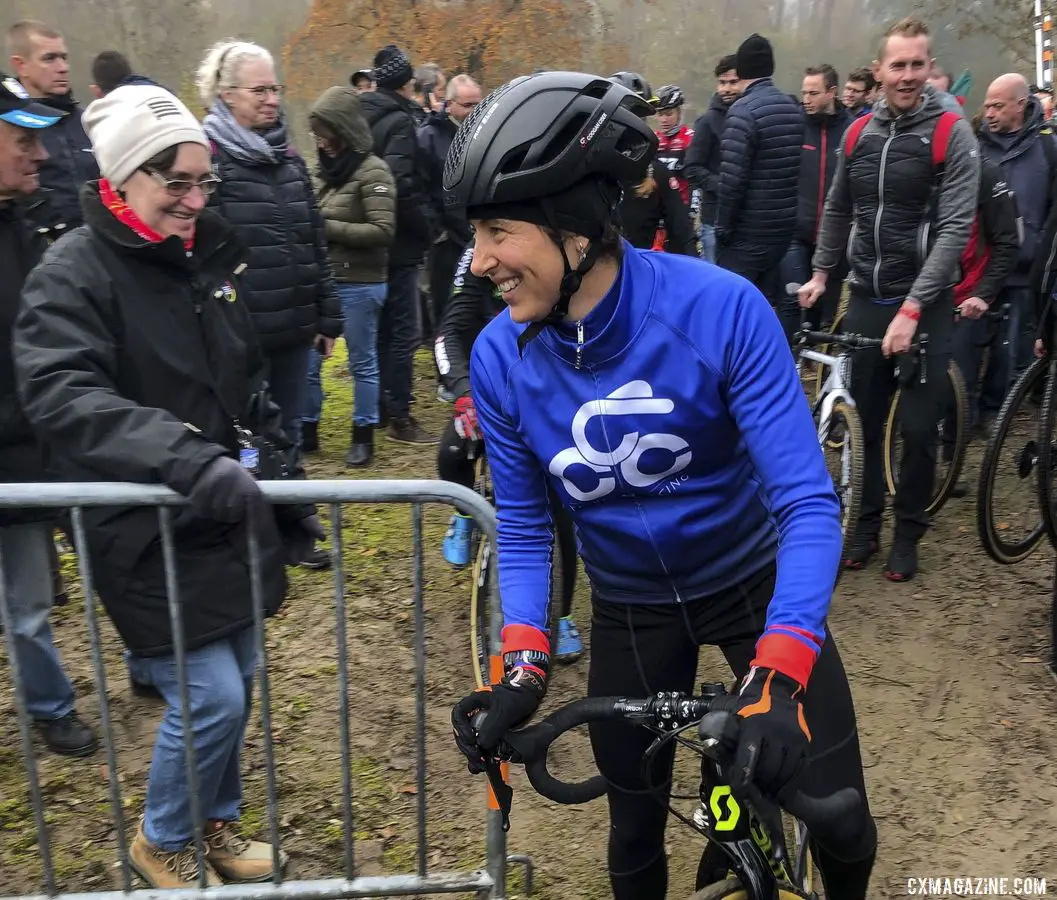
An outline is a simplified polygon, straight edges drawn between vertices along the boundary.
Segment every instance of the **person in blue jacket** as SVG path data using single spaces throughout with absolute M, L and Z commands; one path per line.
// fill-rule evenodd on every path
M 743 724 L 735 759 L 736 791 L 751 781 L 766 794 L 778 795 L 792 783 L 814 797 L 851 785 L 864 802 L 839 821 L 812 828 L 815 856 L 830 900 L 864 899 L 876 849 L 876 828 L 867 806 L 853 706 L 844 669 L 825 623 L 842 547 L 838 505 L 781 326 L 762 293 L 744 278 L 691 257 L 636 250 L 620 238 L 617 212 L 623 185 L 639 182 L 657 146 L 638 96 L 618 84 L 585 73 L 551 72 L 518 78 L 493 92 L 468 119 L 449 152 L 444 179 L 447 202 L 464 205 L 477 234 L 471 271 L 494 282 L 507 305 L 474 343 L 470 369 L 471 393 L 489 451 L 498 517 L 498 571 L 503 604 L 505 677 L 489 691 L 474 692 L 456 704 L 452 717 L 457 742 L 473 773 L 483 771 L 483 755 L 535 712 L 545 694 L 550 664 L 547 625 L 552 527 L 547 498 L 551 487 L 573 518 L 593 597 L 588 694 L 642 696 L 658 691 L 693 691 L 700 645 L 718 645 L 742 684 L 736 700 Z M 653 736 L 626 723 L 601 723 L 590 727 L 595 760 L 609 783 L 609 871 L 615 900 L 663 898 L 668 888 L 663 836 L 667 810 L 647 791 L 640 761 Z M 672 754 L 661 754 L 652 781 L 670 785 Z

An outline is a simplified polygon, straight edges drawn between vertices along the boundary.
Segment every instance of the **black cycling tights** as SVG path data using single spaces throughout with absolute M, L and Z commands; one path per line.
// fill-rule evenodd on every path
M 774 567 L 770 566 L 734 589 L 682 605 L 640 606 L 594 600 L 588 695 L 643 697 L 658 691 L 694 692 L 700 645 L 718 645 L 738 679 L 747 673 L 774 588 Z M 815 859 L 824 880 L 828 900 L 864 900 L 876 848 L 876 829 L 867 805 L 853 705 L 847 679 L 833 639 L 828 635 L 812 674 L 803 708 L 813 739 L 800 786 L 810 796 L 825 796 L 847 785 L 859 790 L 865 802 L 856 813 L 826 830 L 812 831 Z M 649 792 L 642 774 L 642 757 L 654 736 L 646 730 L 624 723 L 599 723 L 591 726 L 591 742 L 598 768 L 609 782 L 610 834 L 608 854 L 610 876 L 615 900 L 664 900 L 668 878 L 663 836 L 668 812 Z M 651 782 L 670 790 L 674 745 L 656 755 Z
M 571 610 L 577 575 L 578 557 L 575 530 L 571 519 L 555 494 L 551 491 L 549 499 L 560 563 L 560 588 L 561 616 L 568 616 Z M 473 489 L 475 474 L 474 463 L 468 456 L 469 442 L 459 436 L 452 420 L 441 440 L 438 449 L 437 467 L 440 478 Z

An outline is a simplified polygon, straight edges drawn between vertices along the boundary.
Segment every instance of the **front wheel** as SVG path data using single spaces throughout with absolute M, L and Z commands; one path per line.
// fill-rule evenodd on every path
M 827 465 L 840 505 L 844 553 L 855 535 L 862 498 L 864 471 L 864 442 L 861 423 L 857 410 L 843 401 L 837 401 L 832 408 L 828 433 L 822 436 L 823 449 Z M 834 435 L 840 435 L 842 439 L 838 442 L 830 440 Z
M 707 886 L 691 895 L 690 900 L 748 900 L 749 894 L 737 879 L 730 878 L 718 883 Z M 778 900 L 812 900 L 811 896 L 788 888 L 780 888 L 777 894 Z
M 1008 395 L 994 423 L 982 462 L 977 493 L 977 528 L 982 545 L 991 558 L 1002 564 L 1012 564 L 1022 561 L 1032 553 L 1045 534 L 1045 525 L 1037 494 L 1037 475 L 1039 464 L 1039 421 L 1041 412 L 1034 399 L 1042 389 L 1047 375 L 1047 360 L 1036 360 L 1020 377 Z
M 968 442 L 969 407 L 964 377 L 953 360 L 948 367 L 948 393 L 942 404 L 943 414 L 938 424 L 937 464 L 932 495 L 926 508 L 926 514 L 934 515 L 941 509 L 955 488 L 963 466 Z M 902 457 L 902 443 L 899 416 L 899 407 L 902 389 L 895 392 L 889 411 L 884 440 L 885 450 L 884 457 L 886 482 L 889 494 L 894 497 L 898 488 L 899 465 Z

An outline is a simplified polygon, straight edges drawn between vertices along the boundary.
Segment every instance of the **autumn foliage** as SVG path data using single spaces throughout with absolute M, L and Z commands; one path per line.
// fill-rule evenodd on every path
M 370 66 L 376 50 L 392 42 L 406 49 L 415 64 L 437 62 L 449 73 L 468 72 L 489 88 L 538 68 L 593 68 L 601 35 L 601 16 L 595 0 L 339 0 L 314 0 L 307 22 L 284 47 L 285 79 L 292 93 L 303 98 L 312 97 L 331 83 L 344 82 L 353 70 Z

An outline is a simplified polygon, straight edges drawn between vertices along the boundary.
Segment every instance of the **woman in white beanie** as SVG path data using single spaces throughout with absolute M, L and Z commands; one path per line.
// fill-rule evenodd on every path
M 250 42 L 226 40 L 211 47 L 199 69 L 197 80 L 201 101 L 209 111 L 203 125 L 212 145 L 215 167 L 223 182 L 211 201 L 233 226 L 249 253 L 249 266 L 244 279 L 244 296 L 256 324 L 275 401 L 282 409 L 285 429 L 301 444 L 301 415 L 306 404 L 310 355 L 313 344 L 329 357 L 334 340 L 342 333 L 341 307 L 328 259 L 323 217 L 316 204 L 308 166 L 290 142 L 281 104 L 282 84 L 278 84 L 272 55 L 264 48 Z M 303 562 L 314 569 L 324 566 L 330 557 L 317 552 Z
M 107 480 L 164 484 L 189 498 L 189 504 L 174 511 L 176 573 L 182 610 L 192 735 L 207 851 L 205 873 L 196 864 L 184 736 L 158 516 L 152 508 L 86 509 L 87 543 L 98 595 L 138 666 L 167 702 L 154 749 L 143 817 L 130 851 L 134 869 L 157 889 L 272 878 L 271 845 L 243 840 L 235 828 L 242 799 L 240 758 L 257 660 L 245 536 L 252 521 L 261 545 L 263 601 L 267 616 L 276 613 L 287 590 L 283 562 L 304 552 L 323 533 L 312 507 L 267 507 L 253 474 L 252 434 L 259 434 L 292 451 L 279 426 L 278 411 L 259 390 L 261 363 L 253 324 L 239 291 L 245 255 L 228 224 L 204 207 L 217 186 L 206 137 L 196 119 L 178 99 L 158 86 L 125 86 L 90 105 L 83 120 L 104 178 L 83 188 L 84 225 L 53 246 L 27 281 L 13 340 L 18 381 L 26 414 L 66 481 Z

